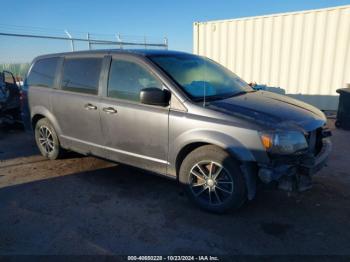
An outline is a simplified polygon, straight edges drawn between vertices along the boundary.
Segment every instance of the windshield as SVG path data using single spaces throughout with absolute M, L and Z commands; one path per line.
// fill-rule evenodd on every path
M 247 83 L 232 72 L 222 66 L 207 58 L 188 54 L 174 55 L 155 55 L 148 57 L 154 62 L 174 80 L 176 81 L 185 93 L 189 95 L 190 98 L 196 101 L 204 100 L 204 95 L 206 100 L 215 99 L 221 99 L 252 91 L 252 88 Z

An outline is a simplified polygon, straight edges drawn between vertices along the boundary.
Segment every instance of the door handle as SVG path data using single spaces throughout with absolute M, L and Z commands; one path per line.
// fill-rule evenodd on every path
M 97 106 L 93 105 L 90 103 L 84 105 L 85 109 L 90 110 L 96 110 L 97 108 Z
M 109 114 L 113 114 L 117 113 L 117 110 L 112 107 L 107 107 L 103 108 L 103 111 Z

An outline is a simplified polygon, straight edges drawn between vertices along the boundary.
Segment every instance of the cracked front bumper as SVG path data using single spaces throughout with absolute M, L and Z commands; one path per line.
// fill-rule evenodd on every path
M 330 153 L 332 148 L 332 145 L 328 137 L 322 140 L 322 148 L 316 156 L 310 154 L 306 154 L 274 162 L 270 165 L 261 166 L 259 169 L 258 175 L 261 181 L 265 183 L 269 183 L 273 182 L 277 183 L 279 189 L 290 191 L 304 191 L 312 187 L 312 176 L 322 169 L 326 164 Z
M 309 175 L 311 176 L 313 175 L 322 169 L 326 164 L 330 153 L 332 149 L 332 145 L 329 139 L 323 139 L 323 145 L 321 151 L 314 157 L 309 158 L 311 159 L 306 159 L 301 163 L 299 168 L 301 173 L 305 175 Z

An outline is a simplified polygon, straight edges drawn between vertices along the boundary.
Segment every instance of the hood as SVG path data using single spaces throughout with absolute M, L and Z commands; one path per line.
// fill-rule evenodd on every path
M 226 114 L 239 117 L 244 118 L 257 123 L 274 127 L 287 128 L 293 127 L 309 131 L 313 130 L 324 125 L 326 121 L 325 115 L 318 109 L 306 103 L 286 96 L 264 91 L 255 91 L 222 100 L 213 101 L 206 104 L 207 108 Z

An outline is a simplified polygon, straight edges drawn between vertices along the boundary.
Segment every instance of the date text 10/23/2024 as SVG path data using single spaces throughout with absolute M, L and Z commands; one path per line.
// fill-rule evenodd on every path
M 127 259 L 129 261 L 218 261 L 220 260 L 219 257 L 215 256 L 211 256 L 201 255 L 199 256 L 128 256 Z

